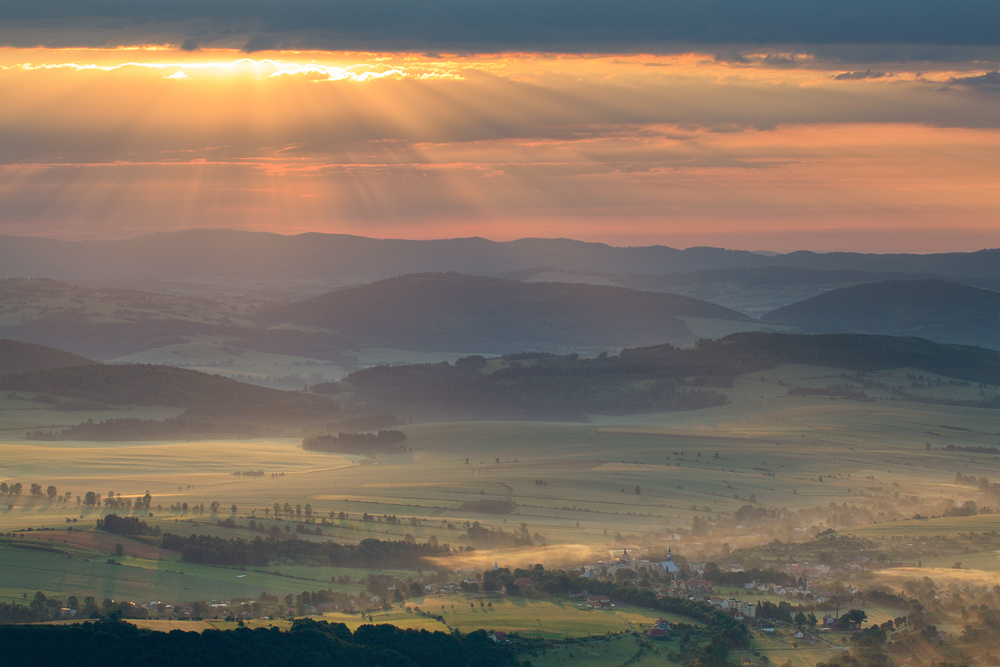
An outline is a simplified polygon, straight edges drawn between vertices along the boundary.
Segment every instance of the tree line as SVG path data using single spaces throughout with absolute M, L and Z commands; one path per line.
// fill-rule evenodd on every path
M 112 616 L 97 622 L 72 625 L 24 625 L 0 626 L 0 645 L 19 648 L 18 663 L 29 667 L 71 663 L 80 667 L 111 667 L 140 664 L 151 666 L 240 664 L 244 666 L 303 665 L 329 664 L 347 667 L 516 667 L 517 663 L 511 651 L 494 642 L 481 630 L 467 634 L 397 628 L 389 625 L 363 625 L 352 633 L 345 624 L 305 619 L 296 620 L 288 632 L 260 628 L 252 630 L 244 628 L 228 631 L 187 632 L 177 631 L 166 633 L 137 628 Z
M 341 544 L 330 541 L 322 543 L 296 539 L 282 539 L 272 535 L 266 538 L 257 537 L 252 541 L 236 538 L 229 539 L 205 535 L 192 535 L 188 537 L 165 533 L 160 544 L 161 548 L 180 551 L 185 562 L 235 566 L 262 566 L 279 559 L 299 564 L 321 563 L 333 566 L 373 569 L 394 568 L 418 569 L 430 566 L 430 559 L 451 553 L 449 545 L 420 544 L 404 540 L 394 541 L 366 539 L 357 544 Z
M 355 433 L 341 432 L 337 435 L 318 435 L 305 438 L 302 442 L 303 449 L 313 451 L 360 454 L 383 453 L 400 453 L 407 449 L 398 444 L 406 440 L 405 434 L 397 430 L 381 430 L 376 433 Z

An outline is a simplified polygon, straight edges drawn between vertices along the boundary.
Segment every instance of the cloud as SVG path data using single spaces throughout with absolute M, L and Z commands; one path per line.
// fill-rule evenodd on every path
M 751 62 L 749 59 L 737 52 L 732 51 L 724 54 L 718 54 L 714 56 L 715 62 L 730 63 L 748 64 Z
M 270 36 L 257 34 L 250 37 L 241 50 L 245 53 L 251 53 L 268 50 L 272 50 L 276 48 L 278 44 L 276 39 Z
M 958 3 L 936 0 L 830 0 L 826 2 L 719 0 L 623 0 L 613 3 L 602 0 L 378 0 L 284 0 L 163 0 L 155 3 L 130 0 L 37 0 L 0 4 L 0 20 L 6 25 L 0 43 L 17 46 L 56 43 L 65 46 L 93 46 L 93 40 L 110 40 L 109 44 L 162 43 L 162 37 L 177 45 L 201 28 L 216 41 L 253 38 L 245 46 L 258 51 L 256 39 L 268 39 L 297 48 L 340 50 L 470 52 L 485 53 L 529 50 L 559 52 L 666 52 L 685 44 L 737 45 L 742 44 L 855 45 L 911 44 L 948 46 L 997 44 L 1000 7 L 994 0 L 968 0 Z
M 192 37 L 184 40 L 181 45 L 181 49 L 185 51 L 196 51 L 200 49 L 200 45 L 197 39 Z
M 883 78 L 893 76 L 881 71 L 874 71 L 869 69 L 865 71 L 844 72 L 833 77 L 836 80 L 858 80 Z
M 1000 72 L 994 71 L 981 75 L 955 78 L 951 78 L 948 83 L 971 87 L 991 91 L 1000 91 Z

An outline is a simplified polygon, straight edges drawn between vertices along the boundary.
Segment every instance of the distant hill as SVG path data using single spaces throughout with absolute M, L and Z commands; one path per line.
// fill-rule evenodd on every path
M 336 406 L 330 401 L 300 392 L 281 391 L 247 384 L 217 375 L 166 366 L 133 364 L 113 365 L 91 365 L 0 375 L 0 390 L 29 391 L 79 399 L 96 403 L 120 405 L 162 405 L 188 409 L 194 413 L 210 416 L 224 413 L 229 416 L 236 414 L 250 416 L 325 414 L 334 411 Z
M 940 344 L 915 338 L 842 334 L 810 335 L 739 333 L 714 341 L 703 340 L 688 349 L 665 345 L 624 350 L 620 355 L 581 359 L 574 355 L 515 354 L 505 356 L 501 365 L 472 357 L 451 365 L 446 363 L 372 368 L 350 374 L 342 384 L 314 388 L 332 393 L 345 400 L 371 404 L 419 419 L 437 417 L 463 419 L 583 419 L 587 413 L 621 414 L 694 409 L 726 404 L 727 398 L 712 388 L 731 386 L 735 376 L 772 368 L 783 363 L 809 364 L 865 372 L 904 367 L 918 369 L 969 382 L 1000 384 L 1000 353 L 975 347 Z M 979 407 L 996 407 L 995 401 L 970 402 Z
M 87 358 L 58 349 L 40 345 L 5 339 L 0 339 L 0 373 L 19 373 L 77 366 L 91 365 L 99 363 Z
M 852 270 L 824 270 L 779 266 L 756 268 L 709 269 L 661 275 L 599 273 L 594 271 L 567 271 L 551 267 L 526 269 L 499 276 L 526 282 L 566 282 L 618 286 L 641 290 L 673 293 L 704 300 L 756 317 L 781 307 L 810 298 L 831 290 L 856 284 L 898 279 L 934 278 L 939 276 L 898 272 L 893 273 Z M 989 289 L 1000 289 L 1000 273 L 993 279 L 983 277 L 952 280 Z
M 914 336 L 941 342 L 1000 349 L 1000 293 L 944 281 L 932 280 L 897 280 L 840 288 L 768 313 L 761 319 L 765 323 L 796 326 L 807 332 L 861 333 Z
M 320 327 L 366 344 L 429 351 L 477 351 L 493 353 L 530 350 L 636 346 L 666 341 L 685 345 L 696 340 L 680 317 L 684 316 L 751 323 L 749 317 L 717 305 L 683 296 L 583 284 L 551 283 L 525 283 L 495 278 L 440 273 L 407 275 L 264 310 L 257 315 L 258 321 L 269 326 L 288 325 Z
M 907 254 L 816 253 L 807 251 L 770 255 L 753 252 L 700 247 L 681 250 L 663 246 L 621 247 L 563 239 L 521 239 L 504 243 L 477 238 L 412 241 L 314 233 L 286 236 L 269 233 L 226 230 L 187 230 L 126 239 L 72 242 L 29 237 L 0 236 L 0 277 L 47 277 L 61 280 L 132 281 L 149 278 L 190 283 L 195 281 L 242 278 L 252 281 L 315 281 L 334 286 L 361 283 L 417 272 L 456 272 L 480 275 L 496 275 L 536 267 L 553 267 L 560 270 L 655 275 L 713 269 L 779 267 L 936 275 L 959 279 L 1000 277 L 1000 250 L 985 250 L 973 253 Z
M 248 317 L 259 304 L 252 299 L 240 298 L 224 300 L 110 288 L 91 289 L 43 278 L 35 279 L 0 279 L 0 302 L 6 306 L 0 314 L 0 337 L 46 345 L 97 359 L 108 360 L 143 351 L 186 342 L 195 337 L 215 337 L 231 347 L 314 358 L 340 360 L 344 341 L 328 334 L 314 334 L 298 331 L 260 331 Z

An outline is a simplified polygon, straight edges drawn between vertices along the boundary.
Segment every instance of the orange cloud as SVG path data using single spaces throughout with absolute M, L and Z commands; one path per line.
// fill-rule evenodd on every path
M 480 235 L 501 239 L 530 236 L 564 236 L 621 243 L 704 244 L 776 249 L 959 250 L 995 245 L 1000 142 L 991 90 L 942 89 L 945 83 L 975 76 L 980 70 L 895 71 L 884 77 L 836 77 L 843 71 L 797 54 L 751 54 L 731 63 L 703 54 L 606 56 L 531 54 L 471 57 L 340 53 L 276 53 L 252 58 L 224 49 L 188 52 L 158 49 L 132 50 L 0 49 L 0 94 L 8 102 L 0 125 L 0 232 L 61 236 L 112 235 L 196 226 L 225 226 L 282 231 L 334 231 L 411 238 Z

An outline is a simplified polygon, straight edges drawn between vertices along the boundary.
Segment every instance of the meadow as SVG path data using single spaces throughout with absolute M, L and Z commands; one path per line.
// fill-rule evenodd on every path
M 25 429 L 68 417 L 76 421 L 91 414 L 40 409 L 32 402 L 0 397 L 2 432 L 0 479 L 24 484 L 23 495 L 0 497 L 0 533 L 19 536 L 0 539 L 0 601 L 23 601 L 37 590 L 61 600 L 70 595 L 141 601 L 228 600 L 327 588 L 360 594 L 366 570 L 279 564 L 245 570 L 180 562 L 177 553 L 159 553 L 148 544 L 121 536 L 92 537 L 96 520 L 108 510 L 78 506 L 75 498 L 89 491 L 136 497 L 149 492 L 153 498 L 149 512 L 128 512 L 167 532 L 253 539 L 247 522 L 295 529 L 294 517 L 273 517 L 273 505 L 308 506 L 321 535 L 301 535 L 300 539 L 356 542 L 364 538 L 438 540 L 455 546 L 474 544 L 464 535 L 470 522 L 536 535 L 536 547 L 504 548 L 480 545 L 435 562 L 440 572 L 471 572 L 541 563 L 547 568 L 577 566 L 627 549 L 634 554 L 673 552 L 694 559 L 717 557 L 719 549 L 806 538 L 828 526 L 854 536 L 941 535 L 1000 530 L 1000 514 L 930 519 L 888 518 L 864 525 L 834 525 L 836 515 L 815 514 L 830 505 L 887 506 L 913 495 L 922 507 L 977 498 L 975 489 L 955 483 L 955 474 L 996 477 L 996 456 L 945 451 L 945 446 L 994 446 L 997 441 L 996 414 L 990 410 L 899 402 L 787 396 L 787 385 L 843 381 L 838 370 L 789 365 L 740 378 L 726 392 L 730 405 L 694 411 L 616 417 L 591 415 L 589 423 L 485 422 L 406 424 L 408 452 L 361 457 L 305 451 L 299 439 L 128 442 L 26 441 Z M 459 595 L 407 601 L 444 616 L 447 627 L 502 629 L 554 639 L 646 629 L 658 614 L 638 609 L 586 612 L 570 601 L 494 599 L 492 609 Z M 1000 573 L 1000 558 L 993 550 L 907 563 L 907 577 L 947 574 L 985 583 Z M 539 665 L 598 664 L 630 660 L 643 647 L 630 638 L 551 649 L 531 661 Z M 695 517 L 716 523 L 747 505 L 783 509 L 786 520 L 736 527 L 724 535 L 692 532 Z M 811 667 L 835 649 L 820 646 L 791 649 L 786 639 L 767 637 L 760 648 L 777 664 Z M 395 608 L 374 618 L 406 627 L 444 627 L 437 621 Z M 501 498 L 517 503 L 513 513 L 498 516 L 461 509 L 463 502 Z M 634 664 L 668 664 L 666 644 L 643 650 Z M 55 486 L 65 502 L 27 494 L 30 483 Z M 888 570 L 871 578 L 897 586 L 905 575 Z M 121 406 L 120 411 L 157 415 L 171 409 Z M 420 571 L 391 571 L 398 579 L 420 578 Z M 329 615 L 330 619 L 359 624 L 359 616 Z M 263 477 L 233 475 L 242 471 L 263 471 Z M 238 528 L 217 525 L 232 515 Z M 116 543 L 124 545 L 125 557 L 112 554 Z M 875 620 L 894 612 L 869 610 Z

